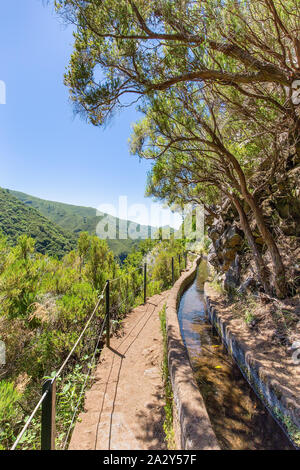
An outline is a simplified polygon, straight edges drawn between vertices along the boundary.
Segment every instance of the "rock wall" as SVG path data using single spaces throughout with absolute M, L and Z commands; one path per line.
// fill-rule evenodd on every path
M 276 242 L 286 268 L 288 282 L 292 285 L 291 294 L 300 293 L 300 177 L 300 167 L 298 166 L 282 175 L 277 175 L 276 180 L 256 193 L 255 197 L 262 210 L 266 222 Z M 207 259 L 219 275 L 219 280 L 223 280 L 225 289 L 238 288 L 241 282 L 245 282 L 249 276 L 257 283 L 256 288 L 260 288 L 256 273 L 256 268 L 253 262 L 252 254 L 239 222 L 239 217 L 235 209 L 231 205 L 229 199 L 224 199 L 222 205 L 213 209 L 218 217 L 206 216 L 206 223 L 207 234 L 212 243 Z M 258 249 L 261 253 L 268 269 L 272 272 L 271 260 L 264 242 L 252 213 L 246 203 L 241 200 Z M 250 270 L 240 268 L 252 264 Z
M 221 218 L 212 222 L 207 228 L 209 238 L 211 239 L 212 243 L 208 256 L 208 261 L 214 268 L 223 280 L 225 289 L 230 289 L 230 287 L 237 287 L 240 283 L 240 257 L 243 251 L 244 233 L 239 229 L 237 222 L 234 220 L 235 214 L 227 208 L 226 217 Z

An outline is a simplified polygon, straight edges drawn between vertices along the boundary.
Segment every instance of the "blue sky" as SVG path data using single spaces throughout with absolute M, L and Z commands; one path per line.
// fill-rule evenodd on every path
M 63 84 L 63 77 L 72 49 L 73 38 L 71 28 L 63 26 L 50 6 L 44 6 L 42 0 L 10 0 L 1 4 L 0 29 L 0 80 L 6 83 L 6 105 L 0 105 L 0 186 L 25 192 L 42 198 L 79 205 L 97 207 L 102 204 L 112 204 L 117 206 L 119 196 L 127 195 L 129 204 L 146 204 L 148 208 L 154 202 L 144 196 L 144 192 L 147 172 L 150 168 L 150 163 L 131 156 L 128 150 L 128 141 L 131 131 L 131 125 L 138 117 L 134 108 L 127 109 L 115 117 L 110 125 L 104 129 L 95 127 L 74 116 L 72 106 L 68 100 L 68 90 Z M 168 223 L 166 211 L 163 223 Z M 143 214 L 139 220 L 145 223 Z

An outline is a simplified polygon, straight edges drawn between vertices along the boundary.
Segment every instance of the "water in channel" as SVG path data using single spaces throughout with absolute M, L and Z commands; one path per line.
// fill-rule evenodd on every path
M 195 378 L 206 405 L 207 410 L 216 436 L 222 449 L 243 450 L 287 450 L 294 449 L 281 429 L 263 405 L 245 379 L 237 366 L 233 361 L 223 345 L 217 333 L 210 324 L 205 311 L 203 288 L 207 275 L 206 261 L 202 261 L 199 266 L 196 278 L 192 285 L 185 291 L 180 302 L 178 314 L 182 337 L 188 351 Z

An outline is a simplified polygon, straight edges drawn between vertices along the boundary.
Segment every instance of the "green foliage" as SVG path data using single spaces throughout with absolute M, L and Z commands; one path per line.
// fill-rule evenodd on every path
M 0 371 L 3 378 L 0 387 L 0 417 L 4 412 L 6 419 L 2 427 L 0 422 L 2 444 L 6 449 L 10 446 L 23 426 L 40 394 L 43 378 L 57 370 L 69 353 L 84 327 L 94 308 L 107 279 L 111 279 L 110 298 L 113 331 L 118 327 L 123 317 L 131 308 L 143 303 L 143 272 L 140 268 L 146 260 L 148 264 L 148 279 L 147 292 L 149 296 L 160 292 L 171 281 L 159 277 L 164 274 L 160 264 L 170 262 L 170 254 L 176 255 L 183 249 L 179 241 L 146 241 L 141 245 L 142 251 L 132 253 L 122 266 L 118 265 L 106 242 L 85 233 L 80 236 L 77 250 L 71 251 L 60 260 L 34 252 L 34 241 L 25 235 L 21 236 L 15 247 L 10 247 L 5 237 L 0 236 L 0 290 L 0 340 L 6 344 L 6 366 Z M 80 392 L 87 373 L 91 370 L 91 362 L 104 316 L 104 302 L 102 302 L 97 313 L 88 327 L 82 340 L 78 345 L 57 384 L 57 422 L 58 432 L 57 445 L 62 446 L 79 397 L 78 413 L 82 408 L 82 398 Z M 39 449 L 40 411 L 30 426 L 20 445 L 24 449 Z M 180 274 L 177 265 L 176 277 Z M 163 253 L 171 251 L 167 256 Z
M 9 421 L 16 413 L 15 404 L 20 397 L 20 395 L 15 388 L 13 383 L 5 381 L 0 381 L 0 423 L 2 424 L 5 420 Z
M 45 200 L 21 192 L 10 190 L 5 190 L 28 206 L 37 210 L 56 225 L 61 227 L 65 231 L 71 232 L 77 236 L 83 232 L 87 233 L 90 235 L 96 235 L 96 229 L 98 224 L 106 215 L 99 216 L 94 208 L 78 206 Z M 107 240 L 109 247 L 113 252 L 115 256 L 119 257 L 122 262 L 130 252 L 135 249 L 139 249 L 141 239 L 119 239 L 119 229 L 120 219 L 110 216 L 111 222 L 116 224 L 116 239 Z M 127 222 L 127 226 L 130 226 L 138 231 L 150 233 L 151 227 L 147 227 L 131 222 Z M 84 237 L 80 243 L 82 250 L 84 243 Z
M 246 324 L 250 325 L 255 319 L 256 317 L 252 312 L 248 311 L 246 311 L 244 317 L 244 321 L 245 319 Z
M 287 295 L 285 272 L 279 249 L 261 211 L 266 194 L 261 195 L 278 176 L 278 181 L 290 165 L 296 167 L 300 161 L 300 139 L 298 105 L 295 101 L 294 85 L 299 73 L 299 63 L 290 57 L 299 57 L 298 32 L 299 0 L 284 2 L 280 0 L 243 0 L 170 1 L 160 0 L 146 1 L 92 0 L 83 3 L 76 0 L 56 0 L 57 11 L 76 28 L 74 47 L 65 78 L 75 109 L 94 125 L 101 126 L 119 109 L 129 105 L 123 95 L 129 95 L 133 102 L 139 101 L 139 109 L 146 117 L 135 125 L 131 146 L 132 153 L 154 161 L 148 180 L 147 193 L 171 204 L 195 203 L 219 205 L 226 197 L 238 212 L 257 266 L 258 277 L 262 278 L 263 260 L 248 228 L 249 224 L 240 207 L 241 200 L 245 200 L 251 209 L 259 231 L 265 242 L 271 258 L 276 295 L 283 297 Z M 270 288 L 264 280 L 264 289 L 269 292 Z
M 281 410 L 277 407 L 273 410 L 277 419 L 283 424 L 292 440 L 296 445 L 296 446 L 300 447 L 300 432 L 298 427 L 292 420 L 289 416 L 283 414 Z
M 47 254 L 61 259 L 67 252 L 72 250 L 76 245 L 76 236 L 64 230 L 51 222 L 45 217 L 40 214 L 37 210 L 24 204 L 7 191 L 0 188 L 0 230 L 6 235 L 8 243 L 12 245 L 16 243 L 20 236 L 26 235 L 34 239 L 36 251 L 43 254 Z M 20 247 L 21 250 L 25 249 L 26 255 L 32 251 L 32 247 Z M 24 242 L 27 238 L 23 238 Z
M 169 375 L 168 360 L 167 332 L 166 329 L 166 305 L 163 309 L 159 314 L 161 330 L 163 337 L 163 352 L 162 375 L 164 384 L 164 388 L 166 404 L 164 408 L 165 410 L 165 418 L 163 426 L 169 450 L 170 449 L 175 449 L 175 441 L 173 425 L 173 395 L 172 386 Z
M 27 417 L 23 410 L 30 410 L 40 393 L 42 378 L 52 370 L 58 367 L 73 346 L 97 302 L 99 291 L 103 289 L 105 281 L 118 269 L 113 255 L 109 250 L 105 241 L 88 236 L 85 241 L 91 248 L 86 254 L 86 263 L 80 273 L 78 269 L 83 252 L 72 251 L 60 260 L 41 255 L 33 251 L 34 240 L 23 234 L 14 248 L 9 247 L 4 237 L 0 237 L 0 249 L 6 255 L 0 271 L 0 338 L 6 344 L 7 362 L 3 374 L 7 380 L 19 382 L 21 377 L 25 378 L 24 392 L 18 410 L 18 420 L 11 423 L 10 431 L 5 429 L 4 441 L 10 444 Z M 81 361 L 84 356 L 91 354 L 103 319 L 103 305 L 86 332 L 86 336 L 75 351 L 66 374 L 73 372 L 75 361 Z M 37 419 L 24 443 L 25 447 L 34 448 L 38 445 L 38 437 L 39 427 Z
M 35 241 L 31 238 L 26 235 L 21 235 L 18 241 L 18 245 L 19 257 L 25 261 L 27 261 L 29 255 L 33 253 L 34 249 Z
M 29 253 L 33 253 L 34 241 L 25 235 L 20 238 L 16 247 L 11 250 L 6 259 L 6 266 L 0 278 L 0 298 L 2 302 L 2 308 L 8 316 L 12 318 L 17 316 L 21 316 L 25 314 L 29 306 L 34 300 L 37 291 L 39 280 L 39 275 L 38 264 L 34 263 L 28 257 Z
M 5 448 L 5 444 L 8 437 L 12 435 L 12 425 L 15 421 L 16 416 L 17 412 L 16 404 L 20 398 L 20 393 L 16 389 L 13 383 L 8 381 L 1 380 L 0 383 L 0 450 Z
M 91 241 L 90 251 L 89 258 L 87 264 L 87 274 L 96 289 L 100 290 L 104 284 L 106 279 L 112 278 L 116 277 L 113 275 L 107 276 L 105 280 L 105 272 L 110 274 L 111 267 L 114 267 L 113 260 L 113 256 L 109 249 L 106 241 L 101 240 L 97 237 L 93 237 Z
M 174 280 L 178 279 L 180 275 L 180 270 L 184 268 L 183 249 L 182 242 L 178 241 L 170 240 L 170 242 L 166 241 L 160 243 L 157 247 L 152 276 L 154 280 L 159 281 L 162 289 L 169 289 L 172 285 L 172 256 L 174 259 Z M 180 267 L 179 264 L 179 254 L 180 256 Z
M 215 276 L 214 277 L 210 282 L 209 280 L 209 286 L 210 284 L 211 288 L 215 290 L 218 294 L 223 295 L 225 292 L 224 288 L 221 281 Z
M 90 243 L 89 236 L 88 232 L 81 232 L 78 241 L 78 250 L 80 258 L 80 271 L 81 273 L 82 266 L 85 261 L 87 256 L 90 249 Z
M 268 100 L 271 93 L 291 84 L 290 76 L 297 76 L 297 63 L 290 60 L 290 56 L 297 56 L 297 39 L 299 8 L 299 0 L 291 0 L 283 4 L 280 0 L 256 2 L 252 0 L 239 1 L 229 0 L 208 0 L 200 3 L 190 0 L 173 2 L 162 0 L 132 2 L 116 0 L 91 0 L 85 3 L 74 0 L 56 0 L 57 11 L 67 21 L 76 25 L 74 48 L 64 82 L 69 87 L 71 100 L 75 103 L 75 110 L 87 117 L 93 125 L 103 125 L 116 110 L 127 105 L 127 101 L 119 98 L 126 93 L 153 96 L 159 90 L 163 90 L 193 81 L 219 87 L 224 92 L 224 85 L 233 86 L 236 94 L 241 93 L 248 97 L 260 98 L 260 108 L 274 109 L 278 104 Z M 271 83 L 270 87 L 263 87 L 267 83 Z M 100 71 L 102 80 L 97 79 Z
M 201 239 L 193 242 L 188 242 L 187 245 L 188 250 L 189 250 L 196 253 L 201 253 L 206 255 L 208 254 L 212 243 L 209 237 L 205 234 Z

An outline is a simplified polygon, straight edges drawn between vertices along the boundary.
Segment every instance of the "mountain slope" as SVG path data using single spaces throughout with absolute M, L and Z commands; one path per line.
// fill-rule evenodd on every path
M 36 209 L 47 218 L 64 229 L 77 234 L 82 231 L 86 231 L 92 235 L 96 234 L 96 230 L 97 224 L 101 221 L 102 217 L 96 214 L 96 209 L 90 207 L 86 207 L 73 205 L 41 199 L 21 192 L 11 190 L 7 190 L 12 195 L 17 198 L 28 206 Z M 108 244 L 114 254 L 123 258 L 130 252 L 139 245 L 139 239 L 135 240 L 129 239 L 124 240 L 118 239 L 119 227 L 119 223 L 120 219 L 110 216 L 112 221 L 116 221 L 117 227 L 117 239 L 113 240 L 108 240 Z M 152 227 L 136 224 L 127 220 L 127 224 L 132 228 L 142 233 L 147 232 L 148 236 Z
M 75 248 L 76 244 L 76 236 L 66 231 L 39 213 L 36 209 L 25 204 L 15 197 L 8 191 L 0 188 L 0 230 L 7 236 L 10 243 L 15 244 L 21 234 L 27 234 L 36 240 L 36 250 L 41 253 L 61 258 L 65 254 Z

